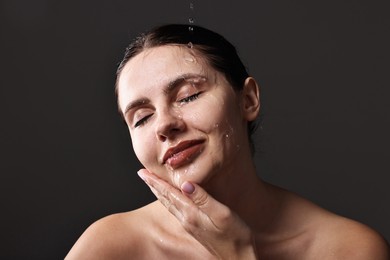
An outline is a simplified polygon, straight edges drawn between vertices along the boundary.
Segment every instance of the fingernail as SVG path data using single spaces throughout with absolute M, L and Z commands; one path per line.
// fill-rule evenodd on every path
M 184 182 L 181 187 L 181 190 L 186 193 L 188 194 L 192 194 L 195 190 L 195 186 L 189 182 Z
M 138 176 L 144 181 L 146 181 L 144 174 L 143 175 L 142 170 L 138 170 L 140 171 L 137 171 Z

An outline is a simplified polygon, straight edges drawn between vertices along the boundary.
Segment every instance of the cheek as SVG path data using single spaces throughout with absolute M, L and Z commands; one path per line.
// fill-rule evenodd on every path
M 239 127 L 238 122 L 237 122 L 240 116 L 239 111 L 239 107 L 235 99 L 234 99 L 228 95 L 225 96 L 221 94 L 217 95 L 208 94 L 202 101 L 198 106 L 194 106 L 187 114 L 186 119 L 188 120 L 201 131 L 207 133 L 218 133 L 221 137 L 227 135 L 228 136 L 232 134 L 237 127 Z
M 223 151 L 225 157 L 226 156 L 231 153 L 235 153 L 238 149 L 239 150 L 245 137 L 243 134 L 243 130 L 240 111 L 240 107 L 233 95 L 232 96 L 226 95 L 228 96 L 221 96 L 213 97 L 213 100 L 209 100 L 211 104 L 215 104 L 213 108 L 208 110 L 207 114 L 210 119 L 208 126 L 208 132 L 214 136 L 213 142 Z
M 156 156 L 154 152 L 152 152 L 156 150 L 154 148 L 155 142 L 147 132 L 148 131 L 140 131 L 143 133 L 139 134 L 134 134 L 131 136 L 132 144 L 135 153 L 137 157 L 144 167 L 148 168 L 149 170 L 152 165 L 153 160 L 156 160 Z
M 216 128 L 218 128 L 226 117 L 224 103 L 223 99 L 214 95 L 210 94 L 206 94 L 199 102 L 194 104 L 193 106 L 189 106 L 183 113 L 183 119 L 188 123 L 202 132 L 207 133 L 214 132 Z

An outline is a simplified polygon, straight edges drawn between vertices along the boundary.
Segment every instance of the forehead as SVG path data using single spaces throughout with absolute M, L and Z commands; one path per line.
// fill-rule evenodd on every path
M 118 90 L 118 102 L 121 109 L 132 99 L 141 95 L 147 96 L 161 89 L 172 80 L 182 75 L 190 73 L 201 74 L 205 74 L 213 70 L 207 63 L 203 57 L 196 50 L 183 46 L 169 46 L 162 46 L 146 49 L 128 61 L 124 67 L 119 77 L 117 86 Z

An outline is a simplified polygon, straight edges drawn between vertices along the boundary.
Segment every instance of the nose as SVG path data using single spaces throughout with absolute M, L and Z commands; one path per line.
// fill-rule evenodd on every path
M 180 133 L 185 129 L 185 124 L 183 120 L 181 115 L 174 111 L 164 111 L 159 116 L 156 128 L 156 133 L 157 139 L 163 142 L 172 139 Z

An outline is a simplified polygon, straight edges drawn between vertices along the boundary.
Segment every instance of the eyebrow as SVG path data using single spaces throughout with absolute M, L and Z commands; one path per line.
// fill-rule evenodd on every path
M 129 103 L 128 104 L 125 109 L 123 113 L 123 115 L 127 115 L 125 114 L 130 110 L 143 105 L 150 103 L 150 100 L 146 98 L 140 98 L 142 99 L 138 99 L 133 101 Z
M 197 78 L 201 78 L 206 79 L 205 75 L 190 73 L 180 75 L 171 81 L 164 87 L 163 92 L 166 95 L 170 94 L 172 91 L 189 79 Z M 151 103 L 149 102 L 151 101 L 147 98 L 142 98 L 135 100 L 128 103 L 123 113 L 125 116 L 128 111 L 140 106 Z
M 179 76 L 170 82 L 163 91 L 166 95 L 167 95 L 184 82 L 190 79 L 197 78 L 206 78 L 204 75 L 191 73 L 187 73 Z

